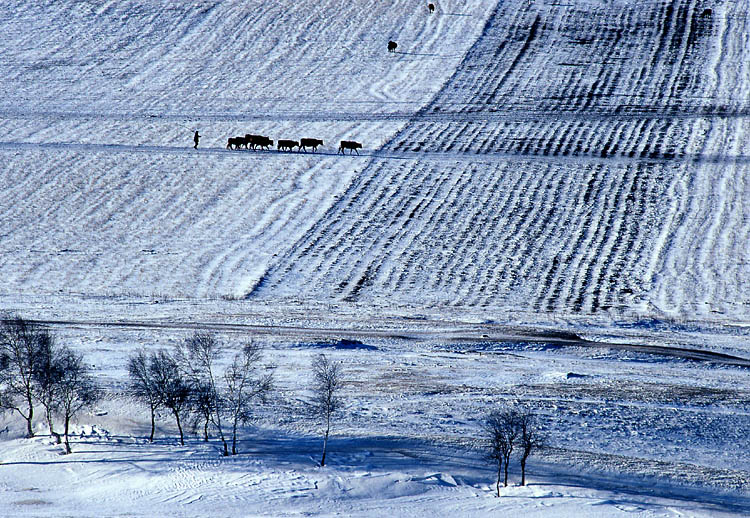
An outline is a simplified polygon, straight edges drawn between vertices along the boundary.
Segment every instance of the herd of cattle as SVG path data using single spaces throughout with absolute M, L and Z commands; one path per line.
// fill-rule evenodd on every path
M 226 149 L 253 149 L 251 150 L 264 149 L 269 150 L 274 145 L 274 141 L 267 136 L 250 134 L 244 136 L 232 137 L 228 138 Z M 293 140 L 277 140 L 277 151 L 292 151 L 296 147 L 300 151 L 307 152 L 307 147 L 311 148 L 313 152 L 316 152 L 318 147 L 323 145 L 323 140 L 312 138 L 303 138 L 299 141 Z M 359 154 L 357 150 L 362 148 L 362 144 L 354 141 L 341 141 L 338 152 L 343 154 L 345 150 L 353 151 Z
M 245 134 L 247 135 L 228 138 L 226 148 L 238 150 L 241 149 L 250 149 L 255 150 L 262 149 L 269 150 L 274 145 L 274 141 L 267 136 L 250 134 Z M 307 147 L 311 148 L 313 152 L 316 152 L 318 147 L 323 145 L 323 140 L 312 138 L 303 138 L 299 141 L 293 140 L 278 140 L 277 145 L 277 151 L 293 151 L 296 146 L 298 151 L 307 152 Z M 345 140 L 340 142 L 338 153 L 344 154 L 345 150 L 349 150 L 350 155 L 353 151 L 359 154 L 357 150 L 362 148 L 362 144 L 358 142 Z M 388 41 L 388 51 L 394 53 L 399 45 L 394 41 Z M 435 11 L 435 5 L 429 2 L 428 9 L 431 14 Z

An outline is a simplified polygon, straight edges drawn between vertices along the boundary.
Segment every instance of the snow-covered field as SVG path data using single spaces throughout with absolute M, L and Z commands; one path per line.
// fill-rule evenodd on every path
M 22 440 L 20 423 L 6 414 L 0 441 L 0 516 L 404 515 L 645 516 L 744 516 L 750 514 L 750 387 L 747 367 L 750 356 L 750 1 L 580 0 L 441 0 L 431 16 L 422 0 L 179 1 L 171 0 L 54 1 L 6 0 L 0 7 L 0 309 L 49 322 L 59 339 L 83 351 L 112 395 L 79 424 L 74 455 L 66 456 L 44 436 Z M 264 344 L 268 361 L 277 365 L 278 392 L 245 435 L 240 458 L 223 459 L 199 441 L 179 448 L 165 419 L 156 446 L 144 443 L 147 415 L 122 398 L 127 356 L 139 346 L 168 347 L 198 329 L 215 329 L 228 340 L 254 339 Z M 500 499 L 492 497 L 492 470 L 475 447 L 483 414 L 508 400 L 529 403 L 539 410 L 554 446 L 533 461 L 529 487 L 509 487 Z M 336 425 L 330 468 L 316 468 L 317 429 L 303 411 L 310 358 L 323 350 L 342 363 L 350 374 L 345 417 Z M 259 132 L 275 139 L 323 138 L 318 154 L 226 150 L 227 137 Z M 362 141 L 361 155 L 336 155 L 339 140 Z M 362 347 L 320 347 L 319 340 L 358 339 Z M 203 136 L 198 150 L 191 148 L 195 129 Z M 399 42 L 396 54 L 385 51 L 388 39 Z

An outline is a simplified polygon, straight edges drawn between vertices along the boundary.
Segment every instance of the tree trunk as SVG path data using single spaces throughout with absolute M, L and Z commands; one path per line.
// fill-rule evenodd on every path
M 525 457 L 521 457 L 520 463 L 522 472 L 521 486 L 525 486 L 525 471 L 526 459 Z
M 180 444 L 184 446 L 184 437 L 182 428 L 178 411 L 173 411 L 174 414 L 176 419 L 176 424 L 177 424 L 180 436 Z
M 204 436 L 204 442 L 208 442 L 209 441 L 208 432 L 209 419 L 207 418 L 204 422 L 204 430 L 203 428 L 204 433 L 203 438 Z
M 150 409 L 151 411 L 151 430 L 149 438 L 149 442 L 153 443 L 155 430 L 155 409 L 153 405 L 152 405 Z
M 26 417 L 27 425 L 27 437 L 30 438 L 34 437 L 33 426 L 32 422 L 33 418 L 34 411 L 33 406 L 33 402 L 30 393 L 27 397 L 28 409 L 29 407 L 28 417 Z
M 51 409 L 51 404 L 45 407 L 46 413 L 46 417 L 48 424 L 50 435 L 56 439 L 56 444 L 61 444 L 61 438 L 60 434 L 56 433 L 54 430 L 53 419 Z
M 496 485 L 497 497 L 500 497 L 500 486 L 502 475 L 502 461 L 498 462 L 498 467 Z
M 64 430 L 66 453 L 68 454 L 72 453 L 72 450 L 70 446 L 69 439 L 69 424 L 70 416 L 67 412 L 65 416 L 64 426 Z
M 237 420 L 236 417 L 233 424 L 232 433 L 232 455 L 236 455 L 237 453 L 236 445 L 237 439 Z
M 328 431 L 327 431 L 324 438 L 323 452 L 322 453 L 321 467 L 325 466 L 325 461 L 327 449 L 328 433 Z
M 325 466 L 325 461 L 327 449 L 327 444 L 329 435 L 330 427 L 330 413 L 327 417 L 327 426 L 324 439 L 323 452 L 322 454 L 321 467 Z
M 507 487 L 508 485 L 508 478 L 509 460 L 511 459 L 507 458 L 509 459 L 504 459 L 504 486 Z
M 229 456 L 228 445 L 223 430 L 220 412 L 218 408 L 214 408 L 214 413 L 215 420 L 213 421 L 218 431 L 221 440 L 223 444 L 223 456 Z

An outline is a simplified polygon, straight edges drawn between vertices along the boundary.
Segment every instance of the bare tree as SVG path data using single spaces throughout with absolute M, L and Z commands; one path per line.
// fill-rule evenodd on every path
M 48 330 L 40 325 L 17 316 L 12 316 L 1 319 L 0 324 L 0 408 L 8 409 L 16 412 L 26 420 L 27 430 L 27 437 L 34 437 L 33 427 L 35 388 L 34 374 L 38 370 L 39 350 L 53 340 Z
M 495 464 L 497 468 L 496 487 L 497 496 L 500 497 L 500 486 L 502 475 L 502 469 L 504 461 L 502 442 L 503 442 L 502 425 L 499 416 L 493 413 L 486 420 L 484 426 L 484 433 L 487 443 L 488 449 L 487 458 Z
M 41 404 L 45 411 L 45 415 L 51 436 L 55 437 L 57 443 L 61 444 L 61 435 L 54 430 L 54 414 L 60 410 L 59 383 L 64 377 L 64 367 L 61 356 L 62 351 L 55 346 L 53 339 L 43 341 L 40 345 L 34 373 L 34 381 L 36 386 L 35 399 Z
M 497 480 L 496 484 L 497 492 L 497 496 L 500 496 L 499 491 L 501 474 L 504 474 L 504 486 L 508 486 L 508 473 L 511 456 L 518 440 L 520 433 L 518 412 L 514 410 L 503 410 L 496 411 L 489 415 L 485 424 L 485 435 L 488 440 L 489 452 L 488 457 L 492 460 L 497 463 Z
M 210 421 L 216 429 L 223 444 L 223 456 L 229 456 L 228 444 L 224 432 L 223 417 L 225 402 L 217 382 L 217 375 L 215 371 L 215 362 L 223 352 L 223 348 L 211 333 L 197 332 L 176 347 L 176 355 L 181 368 L 188 374 L 194 387 L 199 386 L 204 391 L 203 396 L 204 410 Z
M 190 404 L 192 397 L 191 384 L 179 367 L 176 359 L 166 352 L 162 350 L 155 355 L 149 366 L 150 375 L 154 381 L 158 397 L 159 404 L 172 412 L 177 425 L 180 437 L 180 444 L 184 446 L 184 435 L 182 425 L 182 419 Z
M 226 407 L 228 415 L 232 422 L 232 455 L 237 454 L 237 432 L 238 424 L 248 422 L 252 415 L 251 404 L 255 401 L 263 402 L 273 386 L 273 375 L 269 373 L 264 374 L 260 373 L 261 348 L 257 344 L 250 343 L 244 345 L 241 351 L 235 355 L 232 362 L 225 372 L 224 377 L 226 384 Z
M 64 432 L 66 452 L 71 453 L 69 438 L 69 425 L 71 420 L 83 409 L 91 406 L 99 399 L 100 393 L 88 368 L 84 363 L 82 355 L 71 350 L 64 346 L 60 351 L 59 359 L 62 375 L 58 382 L 57 392 L 59 399 L 59 405 L 64 421 Z
M 212 411 L 214 398 L 210 387 L 204 383 L 200 382 L 193 385 L 193 394 L 191 406 L 191 412 L 192 416 L 191 423 L 191 429 L 193 433 L 196 433 L 199 426 L 203 428 L 203 438 L 204 442 L 209 442 L 209 436 L 208 429 L 211 422 Z
M 314 414 L 322 418 L 325 422 L 325 428 L 321 466 L 325 466 L 328 439 L 331 426 L 331 421 L 333 414 L 339 410 L 343 403 L 339 396 L 339 392 L 343 382 L 340 366 L 330 361 L 324 354 L 321 354 L 313 360 L 312 367 L 313 379 L 312 386 L 313 392 L 312 407 Z
M 151 368 L 151 366 L 155 360 L 156 353 L 149 354 L 145 349 L 139 349 L 128 361 L 128 370 L 130 379 L 129 388 L 129 392 L 134 399 L 148 405 L 150 411 L 151 427 L 149 438 L 150 443 L 154 440 L 156 414 L 159 408 L 160 404 L 159 392 Z
M 520 460 L 522 476 L 521 485 L 525 485 L 525 479 L 526 463 L 528 458 L 534 450 L 540 449 L 544 447 L 544 438 L 536 416 L 529 410 L 520 412 L 518 416 L 519 438 L 519 443 L 521 450 Z

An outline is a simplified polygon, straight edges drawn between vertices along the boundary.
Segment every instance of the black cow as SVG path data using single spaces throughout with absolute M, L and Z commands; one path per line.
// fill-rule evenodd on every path
M 357 149 L 362 148 L 362 144 L 354 141 L 341 141 L 339 150 L 337 151 L 343 154 L 345 149 L 350 149 L 350 155 L 354 151 L 359 155 Z
M 282 150 L 286 150 L 293 151 L 294 146 L 299 148 L 300 145 L 299 142 L 291 140 L 278 140 L 277 149 L 277 150 L 281 151 Z
M 429 3 L 428 5 L 428 9 L 430 13 L 433 13 L 435 9 L 435 7 L 433 3 Z
M 227 149 L 239 149 L 243 146 L 247 149 L 247 141 L 245 137 L 229 137 L 227 143 Z
M 273 140 L 265 136 L 260 135 L 246 134 L 245 138 L 249 147 L 254 150 L 259 147 L 264 148 L 268 150 L 273 144 Z
M 392 41 L 389 41 L 388 44 L 388 52 L 395 52 L 395 51 L 397 47 L 398 46 L 396 42 Z
M 314 153 L 316 151 L 318 146 L 323 145 L 323 141 L 319 139 L 309 138 L 302 138 L 300 142 L 299 148 L 305 152 L 306 152 L 306 147 L 311 147 Z

